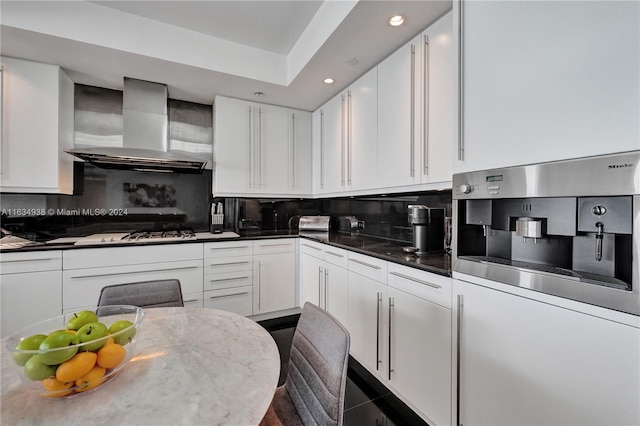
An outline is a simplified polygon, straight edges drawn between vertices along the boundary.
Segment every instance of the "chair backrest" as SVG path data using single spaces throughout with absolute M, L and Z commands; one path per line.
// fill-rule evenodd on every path
M 132 305 L 145 308 L 160 307 L 180 307 L 184 306 L 181 289 L 180 281 L 176 279 L 169 279 L 165 280 L 158 280 L 112 285 L 104 287 L 101 292 L 97 306 L 114 305 Z
M 303 424 L 334 425 L 342 425 L 350 338 L 349 334 L 345 327 L 329 313 L 308 302 L 304 306 L 293 338 L 287 378 L 284 386 Z

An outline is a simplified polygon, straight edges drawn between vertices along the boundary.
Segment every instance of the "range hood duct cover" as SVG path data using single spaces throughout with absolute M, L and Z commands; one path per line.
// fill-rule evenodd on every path
M 168 122 L 167 105 L 168 91 L 166 85 L 129 78 L 124 78 L 123 105 L 123 147 L 97 148 L 75 148 L 64 151 L 98 167 L 108 169 L 118 169 L 142 171 L 193 173 L 202 173 L 207 162 L 180 152 L 168 152 Z

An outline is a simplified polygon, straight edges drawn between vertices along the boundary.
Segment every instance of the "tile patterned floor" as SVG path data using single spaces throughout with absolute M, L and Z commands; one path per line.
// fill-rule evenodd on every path
M 367 372 L 358 362 L 350 358 L 346 388 L 344 419 L 344 426 L 429 426 L 425 422 Z M 278 346 L 281 356 L 281 369 L 280 384 L 285 382 L 290 348 L 295 328 L 296 317 L 260 322 L 272 335 Z

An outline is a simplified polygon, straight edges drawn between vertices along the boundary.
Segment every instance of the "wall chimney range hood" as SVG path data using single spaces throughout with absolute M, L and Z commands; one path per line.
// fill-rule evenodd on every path
M 168 92 L 167 85 L 128 78 L 124 78 L 123 105 L 123 147 L 79 147 L 64 151 L 100 168 L 157 172 L 202 173 L 207 162 L 180 152 L 168 152 L 168 125 L 167 102 Z

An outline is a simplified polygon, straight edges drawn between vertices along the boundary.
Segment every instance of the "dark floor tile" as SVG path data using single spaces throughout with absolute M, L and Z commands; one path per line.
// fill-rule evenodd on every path
M 348 376 L 346 382 L 345 398 L 344 409 L 346 410 L 363 404 L 368 402 L 377 397 L 366 393 L 365 391 L 356 384 L 354 382 L 352 378 Z
M 271 331 L 270 333 L 276 343 L 280 353 L 281 365 L 280 376 L 278 386 L 282 385 L 286 379 L 288 368 L 288 364 L 293 337 L 295 328 L 283 328 Z
M 343 426 L 386 426 L 386 416 L 377 405 L 370 401 L 344 411 Z

